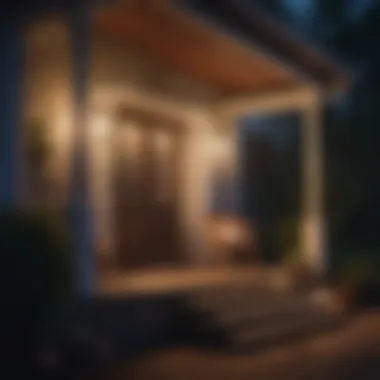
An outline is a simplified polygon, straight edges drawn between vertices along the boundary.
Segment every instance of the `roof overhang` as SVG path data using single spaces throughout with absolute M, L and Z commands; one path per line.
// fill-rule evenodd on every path
M 302 74 L 291 67 L 280 62 L 256 47 L 238 40 L 233 36 L 217 27 L 212 23 L 183 8 L 178 7 L 177 2 L 167 0 L 157 1 L 140 1 L 120 2 L 99 8 L 94 15 L 94 26 L 97 31 L 106 34 L 122 41 L 145 54 L 146 56 L 187 77 L 215 89 L 221 95 L 230 95 L 284 90 L 296 87 L 305 80 Z
M 241 1 L 237 0 L 187 0 L 183 1 L 167 0 L 122 0 L 98 1 L 92 12 L 94 30 L 119 40 L 141 52 L 148 58 L 186 77 L 209 87 L 222 96 L 235 96 L 287 91 L 307 85 L 318 86 L 328 90 L 344 88 L 349 81 L 341 66 L 328 59 L 325 55 L 315 51 L 309 44 L 302 43 L 258 9 L 254 8 L 248 13 L 241 8 Z M 63 0 L 52 0 L 54 4 Z M 38 0 L 42 3 L 47 0 Z M 68 5 L 74 0 L 69 0 Z
M 303 39 L 299 34 L 293 33 L 278 20 L 276 20 L 252 1 L 248 2 L 244 0 L 181 0 L 179 3 L 190 11 L 202 16 L 204 19 L 212 21 L 216 27 L 228 32 L 238 40 L 249 43 L 253 49 L 258 49 L 281 64 L 292 68 L 310 83 L 317 85 L 330 92 L 346 90 L 351 76 L 346 68 L 329 54 L 318 49 L 312 42 Z
M 95 14 L 94 19 L 95 28 L 109 35 L 122 40 L 169 68 L 215 89 L 222 95 L 249 94 L 274 91 L 284 91 L 308 84 L 316 85 L 328 91 L 340 91 L 347 87 L 348 76 L 341 66 L 313 48 L 311 44 L 301 41 L 257 7 L 250 6 L 249 10 L 242 8 L 242 2 L 238 0 L 187 0 L 183 1 L 165 0 L 121 0 L 100 8 Z

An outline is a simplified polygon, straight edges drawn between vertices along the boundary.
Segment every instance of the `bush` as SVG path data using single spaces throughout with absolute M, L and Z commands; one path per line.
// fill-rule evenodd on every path
M 291 264 L 299 264 L 302 258 L 300 257 L 298 248 L 299 240 L 299 222 L 298 218 L 285 218 L 278 225 L 276 233 L 276 237 L 278 242 L 279 247 L 283 255 L 283 259 L 286 263 Z
M 12 212 L 0 214 L 0 286 L 1 308 L 7 311 L 9 319 L 20 315 L 36 324 L 42 324 L 50 318 L 57 312 L 60 305 L 70 293 L 73 279 L 71 253 L 68 236 L 59 218 L 50 212 Z
M 369 255 L 362 254 L 362 255 L 355 254 L 350 256 L 346 255 L 345 259 L 342 258 L 339 266 L 331 276 L 332 281 L 345 288 L 351 288 L 354 294 L 355 299 L 353 301 L 357 307 L 367 307 L 376 305 L 380 305 L 380 268 L 378 259 L 376 259 L 376 255 L 371 254 Z

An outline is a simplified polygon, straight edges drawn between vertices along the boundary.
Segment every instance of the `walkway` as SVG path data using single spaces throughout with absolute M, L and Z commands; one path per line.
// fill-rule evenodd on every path
M 353 319 L 350 323 L 338 331 L 317 336 L 296 344 L 269 349 L 259 354 L 248 354 L 235 356 L 213 352 L 187 349 L 182 351 L 164 352 L 158 353 L 131 364 L 126 364 L 117 369 L 113 374 L 107 374 L 107 379 L 114 380 L 123 379 L 146 380 L 160 379 L 181 380 L 193 379 L 206 380 L 259 380 L 263 379 L 272 380 L 298 380 L 302 379 L 319 380 L 378 380 L 380 376 L 380 313 L 367 313 Z

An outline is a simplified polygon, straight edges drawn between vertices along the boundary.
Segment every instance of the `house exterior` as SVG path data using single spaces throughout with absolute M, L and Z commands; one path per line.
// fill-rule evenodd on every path
M 3 159 L 0 174 L 4 186 L 0 199 L 4 205 L 28 205 L 41 203 L 70 209 L 77 251 L 78 286 L 83 293 L 92 294 L 99 289 L 102 272 L 126 276 L 140 268 L 180 266 L 202 268 L 220 265 L 206 243 L 205 230 L 212 215 L 214 181 L 223 180 L 223 193 L 231 214 L 238 213 L 240 175 L 236 138 L 236 120 L 244 115 L 292 110 L 299 112 L 303 119 L 303 218 L 300 231 L 300 251 L 305 261 L 319 273 L 326 267 L 326 251 L 324 246 L 323 187 L 322 107 L 324 99 L 345 89 L 346 77 L 338 66 L 289 34 L 257 9 L 247 14 L 233 1 L 221 1 L 218 7 L 192 8 L 192 3 L 167 1 L 114 1 L 82 6 L 69 12 L 52 12 L 25 22 L 9 24 L 7 31 L 12 40 L 1 41 L 1 55 L 9 58 L 0 64 L 4 82 L 0 89 L 2 101 L 1 116 L 5 138 L 2 142 Z M 42 128 L 48 144 L 44 167 L 32 166 L 28 150 L 28 127 L 38 124 Z M 235 26 L 239 33 L 239 37 L 229 31 Z

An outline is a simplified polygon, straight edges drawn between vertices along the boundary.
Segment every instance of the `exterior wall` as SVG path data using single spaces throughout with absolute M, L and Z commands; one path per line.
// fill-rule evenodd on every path
M 70 83 L 70 79 L 68 70 L 70 57 L 68 53 L 69 46 L 67 34 L 59 23 L 51 22 L 43 28 L 33 27 L 31 32 L 27 32 L 26 48 L 27 52 L 26 57 L 25 120 L 26 128 L 33 122 L 37 120 L 43 124 L 50 148 L 48 160 L 47 176 L 57 187 L 56 191 L 52 192 L 50 202 L 61 201 L 65 198 L 64 192 L 68 171 L 70 144 L 70 129 L 72 125 Z M 24 196 L 28 198 L 29 190 Z M 31 199 L 25 199 L 27 203 Z
M 183 128 L 187 128 L 182 177 L 180 206 L 182 229 L 188 250 L 183 254 L 191 256 L 191 262 L 202 262 L 203 253 L 203 222 L 208 209 L 212 178 L 211 173 L 214 160 L 220 160 L 220 150 L 228 151 L 233 145 L 230 136 L 224 136 L 224 149 L 216 142 L 215 131 L 222 122 L 213 118 L 207 103 L 215 98 L 211 90 L 192 83 L 131 50 L 124 44 L 116 42 L 94 33 L 92 51 L 91 76 L 89 96 L 89 111 L 90 115 L 89 138 L 93 141 L 91 150 L 93 166 L 92 173 L 96 228 L 98 241 L 98 246 L 108 247 L 107 238 L 111 223 L 107 182 L 107 175 L 109 168 L 110 139 L 112 135 L 112 119 L 117 106 L 133 102 L 137 104 L 164 112 L 183 120 Z M 51 185 L 51 202 L 65 202 L 69 173 L 72 126 L 70 47 L 67 30 L 64 24 L 56 20 L 31 27 L 28 37 L 26 104 L 26 124 L 35 119 L 42 120 L 52 148 L 48 161 L 48 175 Z

